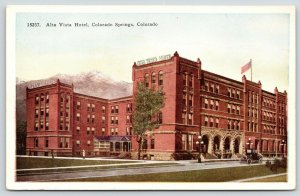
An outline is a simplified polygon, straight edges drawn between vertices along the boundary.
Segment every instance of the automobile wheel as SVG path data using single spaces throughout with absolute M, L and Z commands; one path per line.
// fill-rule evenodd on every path
M 248 164 L 251 164 L 252 162 L 251 158 L 250 160 L 249 158 L 247 161 Z

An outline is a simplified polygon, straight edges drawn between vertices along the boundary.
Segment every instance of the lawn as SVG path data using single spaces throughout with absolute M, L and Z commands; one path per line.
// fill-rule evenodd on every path
M 142 168 L 151 167 L 156 167 L 167 166 L 176 165 L 176 163 L 151 163 L 147 164 L 123 165 L 111 165 L 97 166 L 93 166 L 81 168 L 69 168 L 51 169 L 32 170 L 26 171 L 17 171 L 17 174 L 20 175 L 26 175 L 43 174 L 48 173 L 67 172 L 72 172 L 91 171 L 95 171 L 113 169 L 135 168 L 137 168 L 144 167 Z
M 102 165 L 109 164 L 128 163 L 134 163 L 133 161 L 127 162 L 129 161 L 120 161 L 100 160 L 94 160 L 66 159 L 62 159 L 54 158 L 56 159 L 48 158 L 47 158 L 27 157 L 17 157 L 17 161 L 16 168 L 19 169 L 39 168 L 43 168 L 60 167 L 74 166 L 93 165 Z
M 240 167 L 224 168 L 216 169 L 200 170 L 192 171 L 176 172 L 160 173 L 150 174 L 132 175 L 116 176 L 112 177 L 92 178 L 65 180 L 66 181 L 77 181 L 100 182 L 221 182 L 232 181 L 242 179 L 268 175 L 274 174 L 269 168 L 264 165 L 249 165 L 251 166 Z M 277 173 L 282 173 L 286 172 L 286 169 L 279 168 Z
M 287 175 L 279 175 L 281 176 L 270 177 L 262 178 L 254 180 L 248 181 L 244 181 L 247 182 L 287 182 Z

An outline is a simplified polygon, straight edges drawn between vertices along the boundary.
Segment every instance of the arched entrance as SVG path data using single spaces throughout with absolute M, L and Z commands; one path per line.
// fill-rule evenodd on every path
M 240 143 L 240 139 L 238 138 L 237 137 L 234 141 L 234 153 L 237 154 L 239 153 L 239 151 L 240 145 L 239 147 Z
M 203 144 L 202 151 L 203 153 L 207 153 L 209 144 L 208 136 L 206 135 L 205 134 L 202 138 Z
M 219 151 L 220 149 L 220 137 L 219 136 L 215 136 L 213 142 L 214 142 L 213 145 L 213 150 L 215 151 Z
M 230 150 L 230 139 L 231 138 L 227 137 L 226 136 L 224 146 L 225 152 L 229 152 Z

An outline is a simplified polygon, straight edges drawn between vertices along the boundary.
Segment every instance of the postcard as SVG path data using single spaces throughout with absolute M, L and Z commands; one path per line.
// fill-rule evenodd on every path
M 295 189 L 296 175 L 295 78 L 295 8 L 291 6 L 55 6 L 20 6 L 12 5 L 7 7 L 7 58 L 6 71 L 7 83 L 6 140 L 7 144 L 6 185 L 9 190 L 288 190 Z

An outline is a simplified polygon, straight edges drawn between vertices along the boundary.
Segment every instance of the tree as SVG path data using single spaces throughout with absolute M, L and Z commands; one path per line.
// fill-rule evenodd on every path
M 25 121 L 17 121 L 16 138 L 16 148 L 17 152 L 15 152 L 19 155 L 23 155 L 26 154 L 26 139 L 27 131 L 26 133 L 27 127 L 27 122 Z
M 144 139 L 146 135 L 146 131 L 151 131 L 156 128 L 158 128 L 159 123 L 156 117 L 160 111 L 163 106 L 164 108 L 164 98 L 165 100 L 164 93 L 160 90 L 156 91 L 152 89 L 147 88 L 143 83 L 139 83 L 137 87 L 137 91 L 135 96 L 134 98 L 134 102 L 133 107 L 134 105 L 133 116 L 133 132 L 136 137 L 138 144 L 138 159 L 140 159 L 141 149 L 142 148 Z

